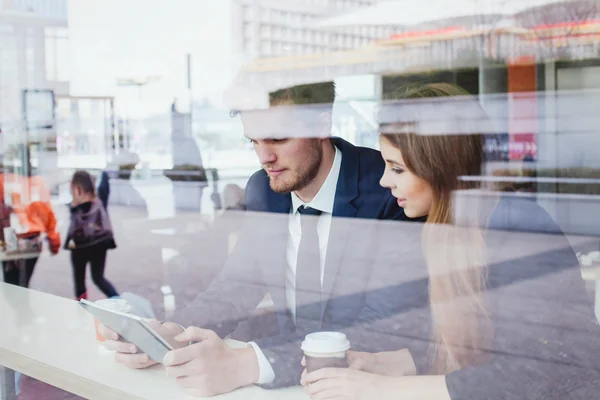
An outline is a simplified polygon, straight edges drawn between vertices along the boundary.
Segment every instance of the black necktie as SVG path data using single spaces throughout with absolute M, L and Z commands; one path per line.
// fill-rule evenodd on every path
M 301 206 L 298 210 L 300 214 L 301 222 L 301 236 L 298 253 L 296 271 L 296 329 L 309 332 L 319 331 L 320 327 L 321 305 L 321 281 L 320 252 L 317 228 L 318 219 L 321 211 L 309 207 Z

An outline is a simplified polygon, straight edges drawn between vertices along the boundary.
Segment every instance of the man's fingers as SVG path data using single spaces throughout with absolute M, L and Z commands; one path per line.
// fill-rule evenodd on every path
M 306 358 L 303 356 L 301 360 L 301 365 L 304 367 L 306 367 Z
M 147 319 L 145 322 L 154 330 L 158 332 L 160 332 L 162 329 L 163 325 L 158 321 L 154 319 Z
M 169 366 L 165 367 L 165 373 L 167 377 L 172 378 L 178 378 L 176 379 L 182 378 L 189 375 L 189 374 L 185 373 L 187 372 L 185 367 L 190 364 L 188 362 L 187 364 L 175 366 Z
M 127 366 L 128 368 L 137 369 L 142 369 L 157 364 L 156 362 L 150 359 L 148 355 L 141 353 L 137 354 L 133 354 L 115 353 L 115 361 L 120 364 Z
M 191 388 L 197 385 L 196 381 L 198 377 L 186 376 L 180 376 L 182 377 L 177 377 L 176 382 L 177 385 L 182 388 Z
M 103 344 L 104 347 L 109 350 L 114 351 L 119 353 L 134 354 L 138 352 L 138 348 L 134 345 L 130 343 L 116 340 L 106 340 Z
M 165 372 L 168 377 L 176 378 L 180 378 L 188 376 L 193 376 L 199 379 L 199 375 L 203 375 L 206 371 L 206 367 L 203 360 L 197 358 L 189 362 L 181 365 L 173 366 L 168 366 L 165 368 Z
M 107 339 L 117 341 L 115 340 L 119 340 L 119 335 L 114 331 L 102 324 L 98 325 L 98 330 L 101 335 Z
M 163 364 L 168 367 L 171 366 L 175 366 L 190 362 L 200 355 L 201 351 L 201 343 L 197 343 L 190 346 L 184 347 L 180 349 L 169 351 L 165 356 L 163 360 Z
M 164 329 L 166 329 L 170 334 L 175 335 L 181 334 L 184 330 L 180 325 L 171 322 L 167 322 L 162 325 Z
M 196 341 L 198 342 L 210 339 L 215 337 L 217 335 L 213 331 L 196 327 L 189 327 L 182 333 L 175 337 L 175 340 L 182 342 Z

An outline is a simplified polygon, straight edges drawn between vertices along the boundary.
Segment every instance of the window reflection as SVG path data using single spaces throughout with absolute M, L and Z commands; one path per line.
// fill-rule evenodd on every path
M 0 285 L 0 314 L 7 315 L 6 334 L 0 333 L 0 352 L 22 357 L 9 364 L 51 382 L 50 387 L 17 373 L 15 380 L 22 398 L 62 398 L 61 382 L 37 375 L 36 368 L 67 353 L 55 332 L 70 335 L 69 346 L 104 371 L 132 372 L 80 339 L 95 337 L 91 316 L 62 302 L 60 313 L 41 306 L 62 299 L 120 297 L 136 315 L 165 322 L 154 327 L 178 346 L 192 341 L 206 342 L 209 366 L 198 356 L 183 379 L 196 396 L 243 390 L 259 399 L 266 389 L 287 396 L 373 398 L 387 390 L 401 398 L 596 398 L 599 300 L 600 183 L 596 106 L 600 97 L 599 10 L 595 1 L 474 2 L 358 1 L 195 1 L 157 2 L 131 1 L 0 0 L 1 257 L 5 285 Z M 110 375 L 71 369 L 73 362 L 54 367 L 91 384 L 65 388 L 86 397 L 98 397 L 91 382 L 137 398 L 176 398 L 184 391 L 172 379 L 137 370 L 132 384 L 117 383 Z M 85 251 L 85 226 L 109 226 L 115 245 L 89 255 Z M 329 391 L 317 392 L 323 383 L 319 372 L 302 376 L 304 355 L 311 369 L 329 362 L 351 368 L 329 372 Z M 306 334 L 333 330 L 331 351 L 315 350 Z M 248 354 L 251 366 L 233 368 L 221 354 Z M 103 217 L 93 223 L 72 228 L 83 214 Z M 190 325 L 194 334 L 179 344 L 173 336 Z M 156 361 L 123 357 L 142 370 Z M 90 278 L 99 285 L 84 285 L 84 261 L 90 261 Z M 240 380 L 220 372 L 228 368 L 245 372 Z M 56 316 L 69 317 L 67 327 L 58 324 Z M 20 298 L 13 286 L 30 287 Z

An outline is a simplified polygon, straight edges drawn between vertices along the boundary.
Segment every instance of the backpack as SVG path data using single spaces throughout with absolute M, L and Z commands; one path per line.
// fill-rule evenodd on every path
M 68 234 L 68 239 L 73 241 L 76 249 L 89 247 L 105 241 L 113 239 L 113 232 L 111 223 L 107 213 L 100 201 L 96 199 L 92 202 L 92 206 L 88 212 L 78 209 L 71 212 L 71 221 Z

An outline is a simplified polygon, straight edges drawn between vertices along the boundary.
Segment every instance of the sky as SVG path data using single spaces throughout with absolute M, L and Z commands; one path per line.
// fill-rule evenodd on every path
M 181 95 L 186 86 L 186 53 L 192 53 L 193 72 L 192 83 L 195 98 L 207 97 L 218 103 L 222 101 L 222 93 L 230 83 L 240 64 L 241 57 L 232 53 L 232 40 L 230 18 L 230 0 L 69 0 L 69 10 L 71 93 L 76 96 L 119 96 L 134 104 L 142 97 L 144 109 L 149 113 L 166 111 L 175 96 Z M 117 88 L 116 79 L 158 75 L 159 80 L 149 84 L 140 90 L 136 88 Z

